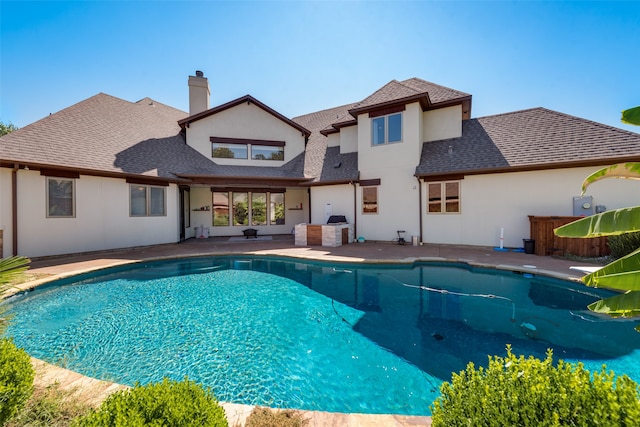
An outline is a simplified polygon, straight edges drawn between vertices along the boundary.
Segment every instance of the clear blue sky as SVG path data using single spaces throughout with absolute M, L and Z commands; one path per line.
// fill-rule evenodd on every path
M 0 121 L 21 127 L 101 92 L 131 101 L 148 98 L 188 111 L 188 76 L 201 69 L 210 80 L 212 107 L 249 93 L 284 115 L 291 117 L 361 100 L 392 79 L 419 78 L 473 94 L 472 117 L 478 117 L 540 106 L 634 131 L 639 128 L 620 124 L 620 111 L 640 104 L 640 86 L 637 75 L 640 71 L 640 2 L 470 1 L 319 1 L 126 1 L 40 2 L 0 1 Z

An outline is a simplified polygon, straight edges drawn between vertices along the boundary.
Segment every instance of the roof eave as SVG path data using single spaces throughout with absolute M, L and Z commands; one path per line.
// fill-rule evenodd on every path
M 267 187 L 272 186 L 300 186 L 311 180 L 311 178 L 299 177 L 272 177 L 250 176 L 209 175 L 185 174 L 176 174 L 180 177 L 186 179 L 195 184 L 208 184 L 231 185 L 237 185 L 240 187 L 249 185 L 254 186 L 263 186 Z
M 392 107 L 400 105 L 404 105 L 415 102 L 419 102 L 423 111 L 431 110 L 459 104 L 463 106 L 463 119 L 467 119 L 470 118 L 471 112 L 471 103 L 472 95 L 467 95 L 440 102 L 432 103 L 427 93 L 420 94 L 411 96 L 364 107 L 357 107 L 349 110 L 350 114 L 355 117 L 360 114 L 381 109 Z
M 505 173 L 535 171 L 572 168 L 601 166 L 604 167 L 613 164 L 634 161 L 640 161 L 640 155 L 626 156 L 596 159 L 536 164 L 532 164 L 491 168 L 460 170 L 455 170 L 443 172 L 427 173 L 415 173 L 414 176 L 421 179 L 432 179 L 441 177 L 445 179 L 449 177 L 465 175 L 464 176 Z
M 80 175 L 122 179 L 133 178 L 138 178 L 152 181 L 156 181 L 160 183 L 189 183 L 188 179 L 177 176 L 173 177 L 161 177 L 149 175 L 112 171 L 107 171 L 94 169 L 78 168 L 70 166 L 55 165 L 49 164 L 26 161 L 22 161 L 6 159 L 0 160 L 0 167 L 7 168 L 14 168 L 17 164 L 19 168 L 35 171 L 48 170 L 46 171 L 76 172 Z

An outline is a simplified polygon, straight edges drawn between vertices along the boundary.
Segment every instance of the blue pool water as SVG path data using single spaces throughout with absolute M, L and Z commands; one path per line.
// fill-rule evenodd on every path
M 220 401 L 324 411 L 430 415 L 430 405 L 439 393 L 439 385 L 472 361 L 477 365 L 487 365 L 487 355 L 504 355 L 506 343 L 512 345 L 514 353 L 544 358 L 547 348 L 552 348 L 556 359 L 583 363 L 588 370 L 599 370 L 604 362 L 608 368 L 640 382 L 640 335 L 633 330 L 635 322 L 597 317 L 584 307 L 608 293 L 567 282 L 536 276 L 526 278 L 516 273 L 474 269 L 460 265 L 415 264 L 410 266 L 333 264 L 254 257 L 209 257 L 137 264 L 58 281 L 8 300 L 13 319 L 8 333 L 33 356 L 90 376 L 129 385 L 159 381 L 166 376 L 177 380 L 187 377 L 211 387 Z

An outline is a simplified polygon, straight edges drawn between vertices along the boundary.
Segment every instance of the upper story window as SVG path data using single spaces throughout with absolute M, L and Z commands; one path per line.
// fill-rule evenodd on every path
M 284 146 L 276 147 L 260 145 L 251 145 L 251 153 L 252 159 L 257 160 L 284 160 Z
M 444 182 L 430 182 L 427 187 L 428 197 L 428 205 L 427 212 L 430 214 L 445 213 L 460 213 L 460 181 L 446 181 Z
M 225 158 L 248 159 L 248 144 L 232 144 L 216 143 L 212 143 L 212 157 L 217 158 Z
M 372 119 L 372 146 L 400 142 L 402 141 L 402 113 L 397 113 L 376 117 Z
M 256 140 L 233 138 L 210 137 L 212 148 L 212 158 L 242 159 L 263 160 L 284 160 L 284 151 L 285 141 Z

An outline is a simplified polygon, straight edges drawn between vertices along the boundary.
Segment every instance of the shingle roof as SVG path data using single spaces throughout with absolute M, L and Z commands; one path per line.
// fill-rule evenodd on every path
M 183 164 L 183 169 L 176 171 L 176 175 L 183 177 L 196 178 L 236 177 L 247 178 L 281 179 L 301 181 L 306 180 L 303 173 L 304 161 L 304 154 L 300 154 L 290 161 L 283 165 L 278 167 L 247 166 L 229 165 L 220 165 L 202 156 L 203 162 L 191 165 Z
M 572 164 L 600 164 L 619 161 L 623 159 L 640 159 L 640 134 L 635 133 L 543 108 L 536 108 L 463 121 L 462 137 L 423 143 L 420 163 L 415 170 L 418 176 L 463 173 L 479 173 L 490 171 L 507 171 L 520 169 L 549 168 Z
M 133 103 L 101 93 L 0 138 L 0 159 L 5 163 L 16 163 L 78 170 L 85 173 L 139 175 L 176 180 L 183 176 L 201 176 L 205 177 L 236 176 L 263 178 L 297 179 L 303 180 L 304 155 L 300 155 L 286 164 L 279 167 L 230 166 L 218 165 L 185 143 L 178 121 L 187 117 L 186 113 L 156 102 L 148 98 Z
M 442 103 L 464 98 L 469 98 L 471 95 L 417 78 L 413 78 L 402 81 L 393 80 L 351 108 L 350 112 L 354 115 L 358 112 L 366 111 L 381 105 L 391 104 L 407 100 L 420 100 L 426 104 L 433 104 Z
M 293 118 L 292 120 L 311 131 L 305 152 L 304 172 L 305 176 L 314 178 L 316 181 L 320 179 L 325 161 L 325 153 L 327 149 L 327 138 L 319 132 L 340 118 L 348 115 L 348 111 L 354 104 L 345 105 Z
M 147 98 L 134 103 L 100 93 L 0 138 L 0 158 L 4 163 L 13 162 L 35 165 L 57 166 L 85 171 L 132 174 L 169 178 L 175 178 L 171 171 L 179 166 L 180 161 L 193 161 L 200 155 L 184 143 L 177 121 L 188 114 Z
M 357 181 L 359 177 L 358 164 L 358 156 L 356 152 L 340 154 L 340 147 L 328 147 L 326 150 L 324 161 L 321 173 L 317 181 L 324 183 Z

